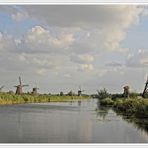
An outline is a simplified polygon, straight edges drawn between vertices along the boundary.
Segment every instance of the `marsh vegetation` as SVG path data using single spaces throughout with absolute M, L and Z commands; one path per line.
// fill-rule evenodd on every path
M 20 95 L 7 93 L 3 92 L 4 93 L 0 93 L 0 104 L 16 104 L 29 103 L 33 103 L 50 102 L 61 102 L 74 101 L 82 99 L 88 99 L 91 97 L 88 95 L 84 95 L 80 96 L 74 95 L 60 95 L 44 94 L 39 94 L 35 95 L 31 94 L 24 94 Z
M 142 129 L 146 129 L 147 132 L 148 130 L 148 99 L 147 97 L 143 98 L 140 94 L 133 92 L 129 94 L 129 98 L 124 97 L 123 94 L 110 94 L 106 91 L 108 90 L 103 89 L 103 90 L 98 91 L 98 98 L 100 106 L 107 107 L 109 107 L 113 109 L 117 114 L 122 115 L 125 120 L 129 122 L 134 123 L 137 127 Z

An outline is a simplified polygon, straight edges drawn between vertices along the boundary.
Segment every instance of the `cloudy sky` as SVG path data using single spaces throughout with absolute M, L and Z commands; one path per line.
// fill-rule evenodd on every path
M 132 91 L 142 92 L 148 71 L 148 21 L 148 6 L 126 5 L 0 5 L 0 76 L 0 85 L 5 85 L 4 91 L 15 90 L 14 85 L 18 84 L 18 77 L 21 76 L 23 83 L 30 85 L 23 90 L 27 91 L 31 91 L 32 87 L 37 85 L 42 93 L 57 93 L 61 91 L 65 93 L 71 90 L 77 92 L 79 85 L 88 93 L 96 93 L 96 89 L 106 88 L 110 92 L 123 92 L 123 85 L 129 85 Z

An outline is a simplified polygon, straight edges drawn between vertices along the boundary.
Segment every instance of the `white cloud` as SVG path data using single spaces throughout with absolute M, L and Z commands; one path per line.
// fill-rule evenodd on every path
M 95 77 L 101 77 L 105 75 L 108 71 L 108 69 L 104 68 L 102 68 L 98 67 L 100 68 L 96 69 L 95 73 Z
M 69 74 L 64 74 L 64 77 L 69 78 L 71 78 L 71 75 Z
M 23 10 L 27 12 L 29 16 L 44 22 L 50 26 L 57 26 L 61 28 L 68 28 L 69 30 L 73 30 L 73 28 L 80 28 L 83 33 L 79 38 L 77 35 L 77 39 L 74 43 L 73 34 L 64 35 L 56 39 L 44 34 L 50 40 L 50 44 L 54 45 L 54 47 L 59 46 L 57 47 L 70 43 L 72 51 L 77 53 L 96 52 L 101 52 L 105 50 L 110 51 L 115 51 L 124 52 L 128 50 L 120 48 L 120 44 L 124 39 L 126 35 L 126 30 L 134 24 L 138 23 L 139 19 L 139 16 L 142 12 L 143 8 L 139 8 L 135 5 L 105 5 L 87 6 L 79 5 L 75 6 L 71 5 L 66 6 L 64 5 L 60 6 L 56 5 L 38 5 L 32 6 L 26 5 L 28 6 L 22 6 Z M 47 40 L 44 41 L 47 42 Z
M 80 64 L 78 68 L 78 70 L 83 71 L 90 71 L 94 70 L 94 66 L 91 64 Z
M 21 39 L 14 39 L 15 44 L 18 46 L 20 43 L 21 45 Z
M 142 57 L 144 58 L 140 59 L 140 64 L 144 66 L 148 66 L 148 54 L 147 57 Z
M 20 54 L 19 53 L 18 58 L 20 61 L 33 66 L 42 68 L 50 70 L 53 69 L 57 69 L 60 65 L 61 67 L 62 62 L 60 61 L 63 59 L 61 59 L 56 56 L 54 56 L 46 54 L 42 54 L 42 56 L 38 55 L 40 54 L 37 54 L 33 53 L 35 54 L 21 53 L 23 54 Z
M 74 26 L 82 27 L 103 26 L 104 24 L 109 25 L 115 25 L 115 27 L 119 27 L 121 25 L 126 28 L 127 27 L 131 24 L 138 20 L 137 14 L 142 11 L 141 10 L 139 7 L 137 10 L 137 6 L 131 5 L 104 5 L 88 6 L 80 5 L 76 6 L 70 5 L 66 6 L 50 5 L 41 5 L 31 6 L 27 5 L 22 7 L 26 9 L 26 10 L 30 16 L 38 18 L 38 19 L 46 21 L 49 24 L 55 26 L 69 27 Z M 118 22 L 118 23 L 115 22 L 119 21 Z
M 94 61 L 94 57 L 93 56 L 88 54 L 83 54 L 85 55 L 72 55 L 71 57 L 71 61 L 81 64 L 85 64 L 86 62 L 86 64 L 91 63 Z
M 53 85 L 58 82 L 56 74 L 61 78 L 60 83 L 66 85 L 64 80 L 67 78 L 73 77 L 73 79 L 67 79 L 70 85 L 83 82 L 89 86 L 88 79 L 92 84 L 92 86 L 98 82 L 98 78 L 101 78 L 102 84 L 104 80 L 107 85 L 109 80 L 110 86 L 119 83 L 118 81 L 122 81 L 121 76 L 124 76 L 124 70 L 120 69 L 120 63 L 116 62 L 108 63 L 108 67 L 97 69 L 95 68 L 104 63 L 105 58 L 103 58 L 102 53 L 107 53 L 108 57 L 114 60 L 112 56 L 109 56 L 109 53 L 114 52 L 127 52 L 128 50 L 120 45 L 126 37 L 126 31 L 135 24 L 138 23 L 141 10 L 136 8 L 136 6 L 122 5 L 111 6 L 107 5 L 103 6 L 64 6 L 60 5 L 54 6 L 50 5 L 42 6 L 25 5 L 27 6 L 20 6 L 23 10 L 23 12 L 10 10 L 4 11 L 9 13 L 15 21 L 21 21 L 25 19 L 36 19 L 39 25 L 31 28 L 19 38 L 0 33 L 0 63 L 1 67 L 5 67 L 1 71 L 5 69 L 7 71 L 14 72 L 14 76 L 21 72 L 30 75 L 29 79 L 34 79 L 34 77 L 38 78 L 35 73 L 42 76 L 47 76 Z M 147 52 L 140 51 L 137 55 L 130 53 L 127 61 L 126 66 L 130 67 L 134 67 L 146 65 L 148 61 Z M 128 80 L 129 76 L 131 79 L 133 72 L 123 80 Z M 95 81 L 91 82 L 92 78 Z M 47 84 L 47 79 L 45 81 Z
M 10 36 L 7 34 L 1 33 L 0 31 L 0 51 L 8 52 L 9 51 L 10 52 L 14 50 L 14 48 L 18 48 L 16 46 L 16 44 L 12 36 Z
M 26 5 L 21 7 L 23 11 L 16 12 L 16 9 L 12 14 L 12 16 L 17 18 L 18 20 L 25 16 L 37 19 L 41 22 L 46 22 L 47 25 L 51 27 L 52 26 L 54 27 L 59 26 L 52 32 L 59 32 L 57 35 L 53 34 L 48 30 L 40 26 L 36 26 L 31 29 L 25 36 L 23 41 L 25 45 L 26 51 L 31 52 L 37 51 L 40 52 L 49 52 L 47 51 L 56 52 L 62 52 L 60 49 L 66 48 L 71 50 L 71 51 L 79 54 L 94 53 L 99 53 L 105 51 L 116 51 L 123 52 L 128 50 L 120 48 L 120 44 L 124 39 L 126 35 L 126 30 L 133 24 L 137 23 L 139 19 L 139 15 L 142 11 L 142 8 L 137 8 L 137 6 L 131 5 L 123 5 L 117 6 L 111 5 L 85 6 L 75 6 L 69 5 L 71 6 L 41 5 Z M 59 28 L 69 30 L 69 32 L 60 32 Z M 79 34 L 74 36 L 73 30 Z
M 148 51 L 146 50 L 141 50 L 141 48 L 138 52 L 129 56 L 126 62 L 126 66 L 129 67 L 136 67 L 134 68 L 139 67 L 148 67 Z
M 36 26 L 29 30 L 23 39 L 24 46 L 26 46 L 28 50 L 25 51 L 28 52 L 42 52 L 40 53 L 49 52 L 63 52 L 60 50 L 63 50 L 67 48 L 74 40 L 73 34 L 72 33 L 68 33 L 60 32 L 56 37 L 55 34 L 50 33 L 50 31 L 40 26 Z
M 124 40 L 125 36 L 125 31 L 121 29 L 113 27 L 109 28 L 105 28 L 105 25 L 104 27 L 99 29 L 100 28 L 89 29 L 88 28 L 87 33 L 89 33 L 89 36 L 86 34 L 81 35 L 77 36 L 75 41 L 70 46 L 70 48 L 73 53 L 80 54 L 87 54 L 85 53 L 94 54 L 99 54 L 105 52 L 118 52 L 127 53 L 128 49 L 126 48 L 122 48 L 120 47 L 120 43 Z M 82 30 L 78 32 L 80 33 L 84 31 Z
M 14 5 L 0 5 L 0 12 L 4 13 L 9 14 L 11 18 L 17 22 L 23 21 L 24 20 L 28 18 L 29 18 L 28 13 L 24 10 L 19 7 L 20 6 Z
M 28 18 L 28 14 L 25 12 L 17 12 L 11 15 L 12 19 L 18 22 L 22 21 Z
M 19 60 L 23 62 L 26 62 L 24 61 L 28 62 L 27 61 L 26 54 L 22 53 L 23 54 L 18 55 Z
M 110 62 L 112 63 L 107 63 L 106 66 L 113 67 L 119 67 L 123 66 L 123 64 L 116 62 Z
M 38 69 L 36 70 L 36 74 L 43 76 L 46 74 L 47 70 L 42 68 L 43 69 Z
M 94 57 L 92 55 L 86 54 L 75 55 L 73 54 L 70 59 L 72 62 L 76 63 L 78 68 L 76 69 L 79 71 L 90 71 L 94 70 L 93 61 L 94 61 Z

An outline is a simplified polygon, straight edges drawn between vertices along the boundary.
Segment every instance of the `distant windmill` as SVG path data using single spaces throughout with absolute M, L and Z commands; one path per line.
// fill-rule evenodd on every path
M 83 94 L 81 93 L 85 91 L 84 89 L 83 91 L 79 85 L 78 96 L 81 96 Z
M 129 86 L 125 86 L 123 87 L 124 91 L 123 93 L 124 97 L 129 98 L 129 91 L 130 87 Z
M 36 87 L 35 86 L 32 90 L 32 94 L 38 94 L 37 90 L 40 88 L 37 88 L 37 84 Z
M 5 86 L 1 86 L 0 89 L 0 93 L 4 87 Z
M 23 92 L 22 88 L 30 85 L 22 85 L 21 77 L 19 77 L 19 82 L 20 84 L 16 86 L 13 87 L 16 87 L 16 94 L 20 95 L 20 94 L 24 93 Z
M 147 81 L 146 81 L 144 90 L 142 94 L 143 97 L 145 97 L 145 94 L 148 93 L 148 78 L 147 76 Z

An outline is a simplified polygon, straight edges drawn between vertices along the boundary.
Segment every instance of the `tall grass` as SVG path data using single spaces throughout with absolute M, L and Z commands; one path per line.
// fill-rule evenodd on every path
M 148 116 L 148 101 L 147 99 L 143 99 L 135 98 L 134 99 L 130 99 L 122 100 L 120 99 L 115 101 L 113 105 L 114 108 L 118 111 L 122 111 L 124 114 L 134 116 L 140 118 L 147 118 Z
M 111 106 L 116 110 L 114 111 L 121 112 L 123 114 L 130 116 L 141 118 L 148 118 L 148 99 L 138 98 L 132 98 L 128 99 L 118 98 L 115 100 L 110 99 L 112 98 L 107 98 L 105 99 L 104 99 L 100 101 L 100 105 L 105 106 Z
M 64 102 L 73 100 L 74 102 L 74 100 L 85 99 L 89 99 L 90 97 L 86 95 L 80 96 L 66 96 L 50 95 L 44 94 L 34 95 L 28 94 L 18 95 L 6 93 L 0 93 L 0 104 L 13 104 L 28 103 L 34 103 L 49 102 Z
M 107 98 L 100 100 L 100 105 L 107 106 L 111 106 L 115 103 L 114 102 L 111 98 Z
M 97 97 L 99 100 L 102 100 L 106 98 L 110 98 L 111 96 L 107 91 L 105 88 L 104 89 L 98 90 L 97 91 L 98 94 Z

